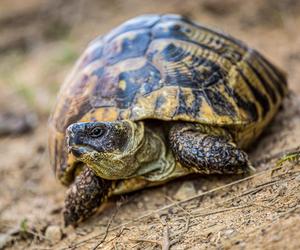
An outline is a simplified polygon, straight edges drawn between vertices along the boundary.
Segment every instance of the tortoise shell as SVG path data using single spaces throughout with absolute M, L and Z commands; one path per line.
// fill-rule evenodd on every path
M 155 119 L 167 121 L 176 120 L 195 122 L 228 127 L 235 136 L 241 146 L 246 146 L 258 136 L 266 124 L 274 115 L 287 91 L 285 74 L 275 67 L 256 51 L 248 47 L 240 41 L 226 34 L 211 29 L 176 15 L 144 15 L 130 20 L 108 33 L 93 40 L 78 61 L 72 72 L 63 85 L 59 94 L 56 106 L 50 118 L 50 124 L 49 145 L 52 164 L 59 177 L 72 165 L 74 160 L 67 155 L 65 144 L 65 130 L 70 124 L 80 121 L 110 121 L 124 119 L 138 120 L 149 119 Z

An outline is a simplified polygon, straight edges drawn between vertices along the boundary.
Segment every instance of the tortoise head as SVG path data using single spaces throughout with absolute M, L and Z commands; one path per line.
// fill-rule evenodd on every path
M 135 153 L 138 149 L 143 139 L 144 132 L 144 128 L 141 124 L 130 121 L 116 121 L 114 122 L 86 122 L 74 123 L 67 128 L 67 141 L 69 153 L 75 156 L 77 161 L 85 163 L 94 170 L 95 173 L 99 176 L 106 179 L 119 179 L 128 178 L 134 174 L 139 167 L 134 158 Z

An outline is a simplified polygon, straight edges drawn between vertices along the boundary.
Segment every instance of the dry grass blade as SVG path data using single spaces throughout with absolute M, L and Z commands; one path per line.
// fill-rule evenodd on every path
M 112 222 L 116 215 L 118 211 L 120 206 L 117 206 L 117 207 L 111 217 L 106 227 L 105 233 L 101 241 L 95 245 L 95 247 L 91 249 L 95 250 L 103 243 L 104 243 L 107 237 L 109 230 L 110 227 Z
M 144 243 L 144 242 L 158 245 L 162 247 L 161 243 L 157 241 L 150 240 L 144 239 L 129 239 L 129 241 L 132 241 L 140 243 Z

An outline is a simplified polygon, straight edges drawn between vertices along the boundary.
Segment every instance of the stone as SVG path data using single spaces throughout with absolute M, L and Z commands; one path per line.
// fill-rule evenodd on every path
M 4 249 L 7 244 L 8 244 L 11 239 L 11 236 L 7 234 L 0 234 L 0 249 Z
M 49 226 L 48 226 L 45 233 L 45 237 L 49 240 L 50 240 L 51 243 L 56 243 L 61 240 L 62 236 L 62 231 L 60 227 L 56 225 L 51 225 Z
M 197 194 L 196 190 L 192 181 L 184 181 L 174 196 L 175 199 L 178 200 L 183 200 L 196 195 Z

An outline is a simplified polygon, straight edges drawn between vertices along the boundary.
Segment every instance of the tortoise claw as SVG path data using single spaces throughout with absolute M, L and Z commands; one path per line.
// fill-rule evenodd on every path
M 65 226 L 71 225 L 76 226 L 78 222 L 82 221 L 86 219 L 92 215 L 97 209 L 107 198 L 109 189 L 111 185 L 111 181 L 105 180 L 95 175 L 93 171 L 89 168 L 85 167 L 81 174 L 75 178 L 75 182 L 71 186 L 67 192 L 67 195 L 65 201 L 65 206 L 63 212 L 64 222 Z

